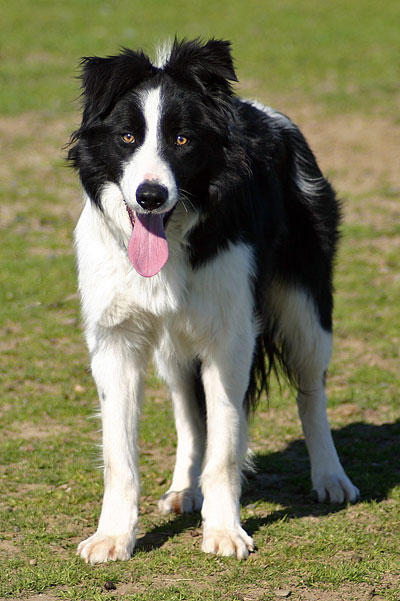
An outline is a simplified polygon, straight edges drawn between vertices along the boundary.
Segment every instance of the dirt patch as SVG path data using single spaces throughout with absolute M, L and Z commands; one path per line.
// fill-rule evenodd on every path
M 295 107 L 294 118 L 305 134 L 320 163 L 323 170 L 332 174 L 332 178 L 341 191 L 349 190 L 354 194 L 366 194 L 370 191 L 384 186 L 394 194 L 400 195 L 400 184 L 397 155 L 400 126 L 392 120 L 381 117 L 349 114 L 321 117 L 320 113 L 313 107 Z
M 39 424 L 41 425 L 25 421 L 21 422 L 17 421 L 12 423 L 9 429 L 5 434 L 8 438 L 19 438 L 30 441 L 47 439 L 46 438 L 63 434 L 71 433 L 71 428 L 61 424 L 57 421 L 46 418 L 45 423 Z
M 291 599 L 299 601 L 368 601 L 372 599 L 376 601 L 382 601 L 375 586 L 363 583 L 346 583 L 335 590 L 314 587 L 304 588 L 296 585 L 273 589 L 268 581 L 262 582 L 233 593 L 221 594 L 221 600 L 228 600 L 234 599 L 242 601 L 258 601 L 266 598 L 266 594 L 272 595 L 274 599 Z M 210 580 L 203 582 L 198 578 L 182 578 L 178 576 L 169 575 L 164 577 L 155 575 L 151 582 L 134 582 L 118 585 L 114 592 L 119 596 L 145 593 L 155 589 L 159 591 L 177 585 L 186 584 L 198 592 L 199 586 L 205 595 L 207 590 L 215 590 Z M 386 584 L 382 582 L 383 588 L 392 588 L 395 583 L 391 582 Z
M 6 117 L 0 115 L 0 130 L 1 150 L 7 149 L 7 155 L 14 160 L 5 161 L 0 164 L 0 176 L 6 178 L 22 168 L 25 169 L 29 168 L 50 171 L 54 166 L 54 160 L 58 159 L 62 161 L 67 153 L 64 149 L 74 125 L 71 116 L 61 119 L 48 118 L 34 113 L 25 113 L 14 117 L 10 116 Z M 21 152 L 24 143 L 29 142 L 29 152 Z
M 377 596 L 374 586 L 361 583 L 359 584 L 350 584 L 342 585 L 338 590 L 328 590 L 317 588 L 298 589 L 294 591 L 292 598 L 301 601 L 369 601 L 370 599 L 374 599 L 374 601 L 381 601 L 381 597 Z
M 364 339 L 347 336 L 341 339 L 337 346 L 340 347 L 340 360 L 343 365 L 348 364 L 351 360 L 353 367 L 360 367 L 363 365 L 370 367 L 377 367 L 383 370 L 391 371 L 396 374 L 398 367 L 398 361 L 397 357 L 385 357 L 381 354 L 380 354 L 372 347 L 367 346 Z
M 151 581 L 126 583 L 117 586 L 115 592 L 120 597 L 126 595 L 131 595 L 141 593 L 145 593 L 149 594 L 150 591 L 159 591 L 173 587 L 177 587 L 185 585 L 194 593 L 203 592 L 205 598 L 207 598 L 207 590 L 211 593 L 215 593 L 215 587 L 211 579 L 204 580 L 200 573 L 193 578 L 183 577 L 177 575 L 169 574 L 167 575 L 154 575 Z M 244 592 L 238 592 L 233 595 L 232 593 L 221 594 L 221 601 L 225 600 L 227 601 L 232 599 L 244 601 L 261 601 L 264 597 L 266 592 L 270 587 L 267 582 L 258 584 L 250 587 Z
M 20 555 L 20 547 L 15 545 L 11 540 L 7 539 L 4 539 L 0 540 L 0 555 L 4 555 L 7 557 L 12 557 L 18 555 Z M 3 535 L 4 537 L 4 532 Z
M 72 115 L 61 119 L 46 118 L 35 113 L 27 113 L 14 117 L 0 117 L 0 153 L 7 158 L 0 162 L 0 177 L 12 200 L 8 203 L 0 203 L 0 227 L 6 228 L 14 221 L 16 216 L 24 213 L 36 204 L 40 194 L 40 205 L 42 210 L 52 214 L 64 215 L 75 220 L 79 214 L 81 203 L 78 183 L 72 171 L 68 169 L 65 160 L 66 152 L 64 148 L 74 127 Z M 60 202 L 48 201 L 48 195 L 60 198 Z M 29 152 L 21 152 L 21 148 L 29 147 Z M 21 181 L 25 181 L 24 186 L 19 185 Z
M 322 170 L 327 173 L 343 202 L 343 214 L 345 222 L 368 226 L 378 230 L 389 228 L 400 221 L 400 179 L 396 156 L 398 155 L 398 141 L 400 137 L 400 127 L 388 120 L 380 118 L 367 118 L 346 115 L 333 117 L 322 122 L 304 122 L 304 129 L 310 143 L 316 154 Z M 387 241 L 393 247 L 394 239 L 382 240 L 379 244 L 384 245 Z
M 162 576 L 155 575 L 151 581 L 143 582 L 134 582 L 122 584 L 117 587 L 115 592 L 118 596 L 145 593 L 149 594 L 149 591 L 156 590 L 158 591 L 165 588 L 168 588 L 175 585 L 181 585 L 182 583 L 193 584 L 197 591 L 202 588 L 200 580 L 196 578 L 185 578 L 170 574 L 170 575 Z

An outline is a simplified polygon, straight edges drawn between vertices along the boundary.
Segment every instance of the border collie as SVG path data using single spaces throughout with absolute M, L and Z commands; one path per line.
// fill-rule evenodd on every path
M 284 115 L 258 103 L 240 99 L 232 92 L 232 82 L 236 82 L 229 42 L 213 39 L 207 42 L 175 40 L 154 63 L 142 52 L 123 49 L 119 55 L 82 59 L 83 115 L 81 126 L 72 136 L 68 158 L 79 174 L 85 193 L 86 203 L 76 229 L 79 282 L 91 367 L 101 404 L 104 468 L 104 498 L 97 532 L 78 546 L 78 553 L 89 563 L 128 559 L 134 548 L 138 516 L 139 486 L 137 437 L 143 378 L 148 361 L 153 358 L 161 377 L 167 382 L 172 397 L 178 441 L 172 484 L 158 504 L 162 513 L 201 510 L 203 522 L 203 551 L 245 559 L 255 546 L 240 524 L 241 472 L 248 456 L 247 419 L 274 366 L 280 365 L 298 388 L 298 406 L 311 463 L 312 486 L 319 502 L 354 502 L 360 493 L 346 475 L 337 456 L 326 414 L 325 377 L 331 353 L 332 303 L 332 268 L 338 236 L 339 205 L 299 129 Z

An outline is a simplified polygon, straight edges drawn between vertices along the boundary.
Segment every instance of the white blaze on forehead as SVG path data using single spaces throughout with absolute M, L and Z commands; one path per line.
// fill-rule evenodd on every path
M 143 177 L 149 179 L 148 175 L 155 173 L 151 179 L 158 179 L 158 175 L 157 171 L 160 166 L 158 145 L 159 147 L 161 112 L 161 90 L 158 88 L 147 93 L 143 100 L 143 105 L 146 131 L 144 143 L 141 150 L 142 158 L 148 165 L 147 172 Z
M 135 152 L 130 160 L 125 166 L 121 180 L 121 188 L 126 201 L 136 212 L 142 210 L 136 201 L 136 190 L 145 180 L 154 180 L 168 189 L 168 201 L 162 209 L 163 212 L 171 209 L 177 201 L 177 188 L 174 176 L 167 161 L 161 157 L 162 135 L 161 129 L 162 103 L 161 87 L 144 92 L 141 101 L 141 106 L 145 123 L 145 134 L 143 143 Z

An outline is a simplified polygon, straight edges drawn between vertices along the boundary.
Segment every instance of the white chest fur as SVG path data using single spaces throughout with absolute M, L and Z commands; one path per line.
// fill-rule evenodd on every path
M 228 336 L 231 325 L 240 323 L 245 313 L 248 320 L 254 314 L 251 282 L 254 271 L 252 249 L 244 243 L 232 244 L 204 267 L 193 271 L 187 261 L 181 227 L 170 228 L 168 236 L 171 256 L 162 271 L 152 278 L 144 278 L 136 273 L 128 259 L 126 249 L 130 225 L 122 202 L 108 203 L 107 214 L 103 216 L 87 202 L 76 229 L 76 243 L 78 260 L 79 284 L 82 300 L 82 307 L 88 338 L 95 327 L 112 328 L 126 323 L 129 329 L 140 330 L 141 334 L 160 338 L 168 331 L 183 353 L 195 354 L 222 336 Z M 113 230 L 108 227 L 109 212 L 113 213 Z

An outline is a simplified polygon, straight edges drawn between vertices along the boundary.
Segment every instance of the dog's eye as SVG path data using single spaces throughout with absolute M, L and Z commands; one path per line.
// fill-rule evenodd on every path
M 131 133 L 126 133 L 122 135 L 122 137 L 123 141 L 127 144 L 132 144 L 136 141 L 135 136 Z
M 178 135 L 176 138 L 176 142 L 175 140 L 176 145 L 181 146 L 187 144 L 188 140 L 189 139 L 182 135 Z

